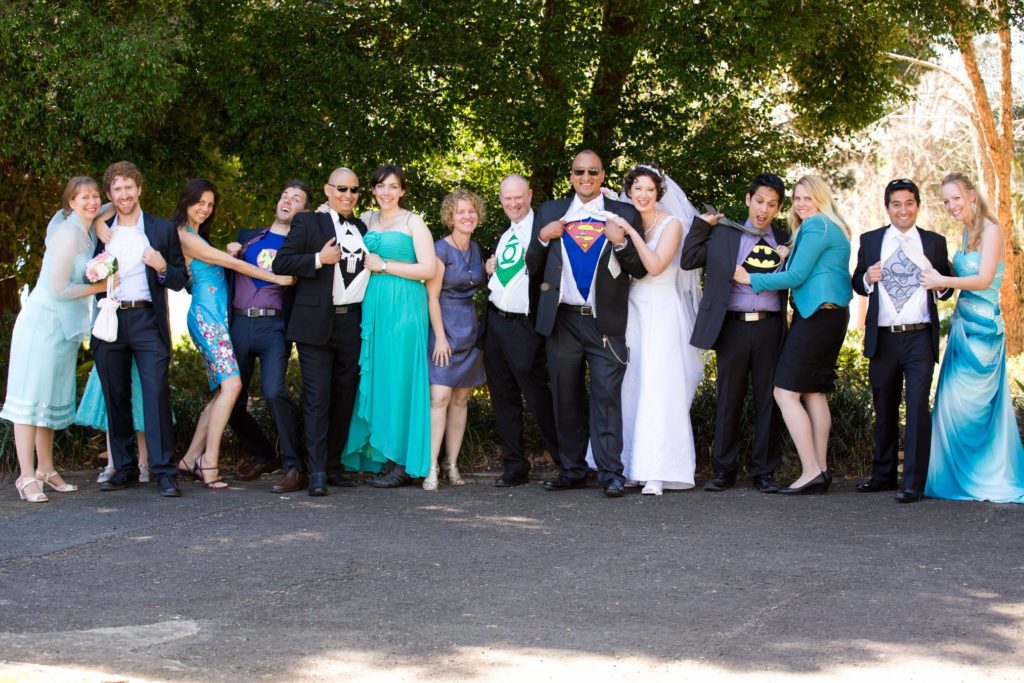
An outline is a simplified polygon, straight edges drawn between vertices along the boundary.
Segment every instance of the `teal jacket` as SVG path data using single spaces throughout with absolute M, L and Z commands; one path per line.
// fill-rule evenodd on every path
M 849 240 L 840 227 L 820 213 L 812 216 L 801 224 L 796 240 L 784 271 L 764 274 L 751 274 L 751 287 L 755 292 L 791 289 L 794 304 L 802 317 L 807 318 L 814 314 L 823 303 L 831 303 L 841 307 L 847 306 L 852 298 L 852 293 L 849 266 L 851 250 Z

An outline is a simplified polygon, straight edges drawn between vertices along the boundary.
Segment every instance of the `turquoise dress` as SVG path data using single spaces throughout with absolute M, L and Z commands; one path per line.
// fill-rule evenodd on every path
M 42 266 L 38 280 L 17 318 L 12 336 L 6 399 L 0 417 L 16 423 L 62 430 L 73 423 L 75 417 L 77 353 L 81 342 L 89 337 L 94 296 L 80 296 L 89 286 L 85 281 L 85 268 L 95 249 L 95 236 L 86 232 L 77 215 L 71 214 L 67 219 L 48 229 Z
M 106 407 L 101 385 L 95 364 L 91 371 L 74 420 L 75 424 L 107 432 L 108 427 Z M 144 432 L 144 415 L 141 382 L 136 364 L 133 357 L 131 368 L 132 412 L 134 431 L 139 432 Z
M 190 336 L 204 359 L 211 390 L 215 389 L 226 379 L 239 375 L 239 368 L 228 329 L 228 285 L 223 267 L 206 263 L 198 259 L 193 259 L 190 265 L 192 288 L 191 304 L 187 314 L 187 324 Z M 189 226 L 187 231 L 197 234 Z
M 342 462 L 345 468 L 352 471 L 377 471 L 388 459 L 403 466 L 412 477 L 427 476 L 430 466 L 430 404 L 427 348 L 428 324 L 427 295 L 424 283 L 384 273 L 374 273 L 368 283 L 362 308 L 360 379 L 355 408 Z M 412 236 L 403 233 L 369 231 L 364 238 L 365 248 L 387 260 L 411 263 L 417 261 Z
M 961 290 L 951 322 L 947 345 L 941 368 L 933 415 L 933 427 L 929 467 L 925 493 L 930 497 L 961 500 L 986 500 L 996 502 L 1024 502 L 1024 452 L 1015 417 L 1006 369 L 1005 338 L 999 303 L 999 293 L 1005 265 L 1000 262 L 990 287 L 979 291 Z M 972 276 L 979 272 L 981 253 L 960 251 L 954 253 L 953 266 L 957 276 Z

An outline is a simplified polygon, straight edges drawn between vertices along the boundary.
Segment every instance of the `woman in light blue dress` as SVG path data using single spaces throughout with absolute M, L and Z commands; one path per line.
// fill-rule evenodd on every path
M 955 288 L 961 290 L 951 322 L 933 412 L 933 432 L 925 494 L 931 497 L 961 500 L 986 500 L 996 502 L 1024 502 L 1024 450 L 1016 422 L 1006 369 L 1005 335 L 998 297 L 1004 273 L 1003 253 L 1004 241 L 1001 229 L 972 182 L 963 174 L 951 173 L 942 182 L 942 197 L 946 211 L 965 226 L 962 248 L 953 255 L 954 277 L 943 277 L 934 270 L 925 271 L 921 280 L 928 289 Z
M 225 267 L 257 279 L 284 286 L 292 285 L 294 278 L 277 275 L 213 247 L 208 242 L 218 199 L 217 189 L 209 180 L 191 179 L 185 184 L 171 220 L 177 227 L 182 249 L 191 274 L 191 303 L 187 316 L 187 324 L 191 338 L 204 359 L 210 388 L 216 392 L 199 417 L 193 438 L 187 452 L 178 465 L 179 473 L 195 479 L 208 489 L 227 489 L 227 484 L 220 479 L 218 464 L 221 441 L 231 412 L 241 390 L 239 369 L 228 330 L 228 292 Z
M 75 424 L 105 432 L 108 428 L 107 412 L 101 384 L 95 364 L 90 373 L 74 420 Z M 139 469 L 139 481 L 147 484 L 150 480 L 150 472 L 148 466 L 148 451 L 145 443 L 143 401 L 140 376 L 133 357 L 131 369 L 132 409 L 133 423 L 137 441 Z M 109 456 L 111 449 L 108 436 L 107 438 L 107 452 L 108 463 L 98 476 L 97 483 L 108 481 L 116 471 Z
M 76 394 L 75 370 L 79 345 L 89 336 L 93 296 L 107 288 L 105 282 L 85 284 L 85 268 L 95 249 L 95 236 L 91 225 L 101 209 L 98 185 L 90 177 L 76 176 L 69 181 L 62 196 L 65 220 L 47 231 L 45 252 L 39 278 L 17 319 L 12 336 L 6 399 L 0 417 L 14 423 L 14 433 L 20 471 L 16 486 L 20 497 L 29 502 L 45 502 L 44 485 L 65 493 L 78 488 L 66 483 L 56 471 L 53 462 L 54 430 L 66 428 L 74 421 Z

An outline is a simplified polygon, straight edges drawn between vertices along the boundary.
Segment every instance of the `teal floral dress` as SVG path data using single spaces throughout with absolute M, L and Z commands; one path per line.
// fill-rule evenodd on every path
M 192 300 L 187 316 L 187 324 L 190 336 L 205 362 L 210 388 L 215 389 L 226 379 L 239 375 L 239 368 L 228 329 L 228 290 L 226 276 L 223 267 L 206 263 L 198 259 L 193 259 L 190 265 L 192 284 Z M 196 233 L 190 226 L 189 232 Z

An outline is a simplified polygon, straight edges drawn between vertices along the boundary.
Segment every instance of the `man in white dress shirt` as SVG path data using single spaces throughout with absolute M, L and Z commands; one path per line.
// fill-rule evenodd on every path
M 852 286 L 857 293 L 870 297 L 866 322 L 864 355 L 870 359 L 869 374 L 876 416 L 875 441 L 871 479 L 856 486 L 861 493 L 898 489 L 899 408 L 905 381 L 906 421 L 904 452 L 903 482 L 895 498 L 900 502 L 915 502 L 922 499 L 930 453 L 931 423 L 929 399 L 934 367 L 938 360 L 939 321 L 935 298 L 949 298 L 951 289 L 933 294 L 921 285 L 921 273 L 930 265 L 945 275 L 950 274 L 945 238 L 936 233 L 921 229 L 916 225 L 920 204 L 919 188 L 909 178 L 890 181 L 885 190 L 885 203 L 891 224 L 862 235 Z
M 531 207 L 532 193 L 526 178 L 513 173 L 500 182 L 499 199 L 511 225 L 499 237 L 493 256 L 487 261 L 489 300 L 485 321 L 484 360 L 488 387 L 498 429 L 503 459 L 503 473 L 495 482 L 496 487 L 512 487 L 527 483 L 530 466 L 523 443 L 523 399 L 532 412 L 540 430 L 544 445 L 553 458 L 558 458 L 557 433 L 547 375 L 544 338 L 534 329 L 535 311 L 531 306 L 530 276 L 524 259 L 532 234 L 534 213 Z

